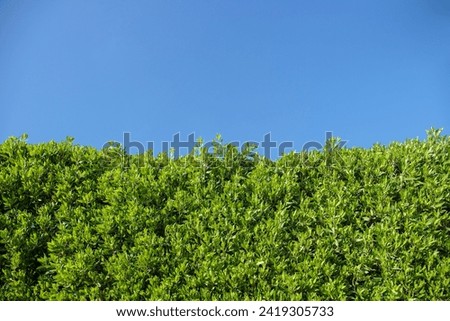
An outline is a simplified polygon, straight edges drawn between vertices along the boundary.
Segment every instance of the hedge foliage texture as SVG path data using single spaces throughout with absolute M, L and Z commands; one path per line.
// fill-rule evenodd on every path
M 414 139 L 386 146 L 377 144 L 368 149 L 357 148 L 339 149 L 330 140 L 323 151 L 291 153 L 273 161 L 249 152 L 238 152 L 234 146 L 220 145 L 211 153 L 201 150 L 174 160 L 164 154 L 127 155 L 120 146 L 101 150 L 73 144 L 71 139 L 58 143 L 28 144 L 25 138 L 9 138 L 0 145 L 0 300 L 450 300 L 450 138 L 432 129 L 425 140 Z

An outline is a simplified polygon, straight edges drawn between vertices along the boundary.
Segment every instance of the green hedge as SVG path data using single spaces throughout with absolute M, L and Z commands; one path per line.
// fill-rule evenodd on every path
M 369 149 L 337 149 L 330 142 L 324 151 L 290 153 L 273 162 L 250 152 L 238 153 L 233 146 L 223 146 L 223 157 L 202 150 L 175 160 L 164 154 L 126 155 L 121 147 L 110 147 L 102 150 L 76 145 L 69 139 L 60 143 L 28 144 L 25 138 L 11 138 L 0 144 L 0 300 L 450 300 L 450 138 L 437 130 L 429 130 L 426 141 L 416 139 L 387 146 L 375 145 Z

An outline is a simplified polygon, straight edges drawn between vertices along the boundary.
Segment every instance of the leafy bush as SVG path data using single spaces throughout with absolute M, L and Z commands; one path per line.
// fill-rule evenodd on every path
M 251 153 L 238 153 L 233 146 L 221 146 L 222 157 L 202 151 L 175 160 L 164 154 L 128 155 L 118 146 L 99 151 L 93 148 L 74 145 L 71 139 L 60 143 L 28 144 L 25 138 L 10 138 L 0 145 L 0 300 L 450 300 L 450 138 L 430 129 L 426 141 L 413 140 L 365 149 L 358 148 L 346 149 L 327 148 L 322 152 L 292 153 L 272 161 Z

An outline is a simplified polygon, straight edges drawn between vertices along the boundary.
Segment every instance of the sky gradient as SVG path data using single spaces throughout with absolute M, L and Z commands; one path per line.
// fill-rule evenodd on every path
M 170 140 L 178 132 L 183 139 L 190 134 L 210 140 L 219 132 L 226 141 L 261 141 L 268 132 L 275 141 L 293 141 L 296 148 L 311 140 L 323 141 L 327 130 L 347 141 L 349 146 L 369 147 L 376 142 L 384 144 L 409 138 L 425 137 L 425 129 L 442 127 L 447 135 L 450 127 L 450 2 L 441 0 L 315 1 L 215 1 L 160 1 L 0 0 L 0 141 L 26 132 L 31 143 L 62 140 L 67 136 L 74 136 L 75 143 L 99 147 L 109 140 L 123 141 L 123 132 L 129 132 L 132 140 L 161 142 Z

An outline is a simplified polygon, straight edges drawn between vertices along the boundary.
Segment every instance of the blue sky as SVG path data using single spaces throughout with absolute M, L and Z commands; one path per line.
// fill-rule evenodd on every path
M 67 0 L 49 1 L 0 0 L 0 140 L 27 133 L 31 143 L 75 137 L 76 143 L 98 147 L 111 140 L 122 141 L 124 132 L 131 133 L 131 140 L 160 142 L 170 140 L 177 132 L 184 139 L 191 133 L 208 141 L 220 132 L 226 141 L 262 141 L 265 134 L 270 132 L 273 140 L 294 142 L 296 149 L 311 140 L 323 141 L 328 130 L 347 141 L 349 146 L 369 147 L 376 142 L 384 143 L 425 136 L 425 129 L 443 127 L 446 134 L 450 126 L 450 5 L 446 0 L 309 1 L 216 0 L 170 1 Z

